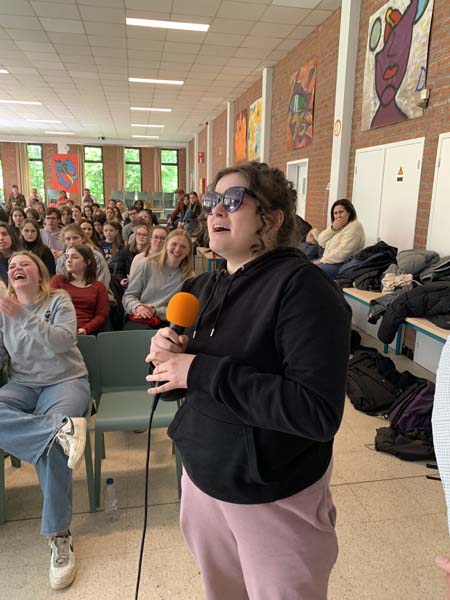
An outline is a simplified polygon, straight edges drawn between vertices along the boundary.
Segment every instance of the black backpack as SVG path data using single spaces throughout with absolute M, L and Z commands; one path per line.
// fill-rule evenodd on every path
M 432 436 L 431 418 L 432 414 L 435 386 L 430 380 L 419 379 L 399 396 L 386 417 L 392 426 L 378 429 L 374 440 L 376 449 L 393 455 L 403 460 L 429 460 L 434 458 L 434 450 Z
M 377 414 L 390 408 L 399 394 L 399 390 L 395 383 L 400 376 L 392 360 L 375 351 L 369 351 L 357 352 L 349 362 L 347 381 L 347 394 L 355 408 L 368 414 Z

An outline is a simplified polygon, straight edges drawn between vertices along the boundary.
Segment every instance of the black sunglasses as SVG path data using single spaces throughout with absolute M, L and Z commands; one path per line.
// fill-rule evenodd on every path
M 242 204 L 245 194 L 256 199 L 257 197 L 255 193 L 245 187 L 229 187 L 222 195 L 214 191 L 209 191 L 204 194 L 202 202 L 203 209 L 206 215 L 210 215 L 215 207 L 221 202 L 225 210 L 230 213 L 236 212 Z

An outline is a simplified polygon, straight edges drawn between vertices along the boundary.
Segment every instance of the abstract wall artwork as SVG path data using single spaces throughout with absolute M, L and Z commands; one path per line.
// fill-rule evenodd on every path
M 260 159 L 261 131 L 262 113 L 262 98 L 259 98 L 250 105 L 248 129 L 248 160 L 255 160 Z
M 317 63 L 317 58 L 314 57 L 291 76 L 289 87 L 289 99 L 288 112 L 286 126 L 286 146 L 288 151 L 305 147 L 312 143 L 313 133 L 314 99 L 315 94 Z
M 361 130 L 367 130 L 422 116 L 422 109 L 416 105 L 420 99 L 420 92 L 426 87 L 428 47 L 433 8 L 433 0 L 390 0 L 370 17 L 369 22 L 364 77 Z
M 78 156 L 75 154 L 53 154 L 52 160 L 53 188 L 63 190 L 70 193 L 74 193 L 78 192 L 79 186 L 79 171 Z
M 235 126 L 234 154 L 235 163 L 247 160 L 247 128 L 248 112 L 246 108 L 236 115 Z

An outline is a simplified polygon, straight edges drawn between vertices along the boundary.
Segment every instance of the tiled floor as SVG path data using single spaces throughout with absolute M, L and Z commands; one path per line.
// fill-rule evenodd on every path
M 329 600 L 442 600 L 446 597 L 443 579 L 433 564 L 435 555 L 450 551 L 445 508 L 440 482 L 425 479 L 427 470 L 423 464 L 401 462 L 395 458 L 377 453 L 373 448 L 375 430 L 383 422 L 357 412 L 347 403 L 342 426 L 336 439 L 333 482 L 333 493 L 338 512 L 339 558 L 331 578 Z M 0 529 L 0 598 L 7 600 L 37 600 L 58 598 L 84 600 L 133 600 L 143 515 L 144 471 L 146 434 L 107 434 L 103 476 L 114 476 L 121 508 L 119 522 L 108 524 L 103 513 L 89 514 L 84 467 L 76 473 L 74 485 L 74 516 L 72 524 L 78 567 L 77 577 L 72 587 L 63 592 L 52 592 L 48 587 L 48 547 L 39 534 L 41 499 L 33 469 L 28 464 L 14 470 L 7 461 L 6 473 L 8 522 Z M 170 443 L 163 430 L 153 434 L 149 521 L 140 598 L 152 600 L 193 600 L 202 598 L 200 577 L 179 532 L 178 523 L 179 502 L 177 496 L 175 465 Z M 403 357 L 398 360 L 400 367 L 424 373 Z

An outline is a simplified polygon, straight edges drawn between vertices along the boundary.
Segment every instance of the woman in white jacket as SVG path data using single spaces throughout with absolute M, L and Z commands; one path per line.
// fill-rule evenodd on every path
M 332 205 L 331 212 L 331 225 L 319 234 L 318 239 L 318 244 L 324 248 L 323 256 L 318 260 L 314 261 L 330 278 L 335 279 L 341 266 L 345 262 L 358 252 L 363 249 L 365 242 L 365 237 L 364 230 L 361 224 L 357 219 L 356 211 L 351 202 L 346 199 L 339 199 Z

